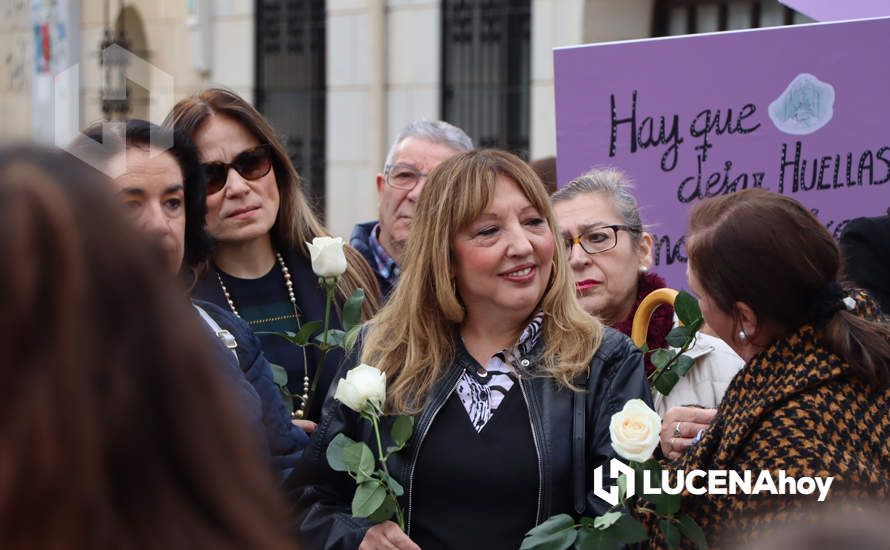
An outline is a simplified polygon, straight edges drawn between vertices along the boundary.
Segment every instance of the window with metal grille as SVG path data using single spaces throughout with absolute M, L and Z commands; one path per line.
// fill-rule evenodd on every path
M 326 17 L 324 0 L 257 0 L 256 21 L 256 80 L 255 103 L 257 108 L 269 121 L 283 140 L 293 163 L 303 180 L 304 190 L 320 215 L 324 214 L 325 188 L 325 114 L 326 89 L 325 70 L 326 56 L 325 35 Z
M 477 146 L 504 148 L 527 158 L 529 143 L 530 111 L 530 37 L 531 9 L 530 0 L 442 0 L 442 118 L 466 131 Z
M 781 4 L 776 0 L 655 0 L 652 32 L 653 36 L 664 36 L 788 25 L 801 23 L 812 22 L 809 18 Z

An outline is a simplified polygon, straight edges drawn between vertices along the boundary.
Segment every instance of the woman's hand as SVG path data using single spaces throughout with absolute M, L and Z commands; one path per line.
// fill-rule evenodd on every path
M 303 430 L 306 434 L 310 434 L 314 432 L 317 428 L 317 424 L 311 420 L 293 419 L 292 422 L 294 425 Z
M 391 521 L 386 521 L 370 528 L 366 533 L 359 547 L 359 550 L 420 550 L 420 547 L 415 544 L 401 529 L 397 524 Z
M 701 430 L 707 429 L 716 414 L 716 409 L 708 409 L 693 407 L 673 407 L 667 411 L 662 421 L 662 429 L 660 435 L 660 443 L 663 454 L 669 459 L 674 460 L 680 457 L 691 444 Z

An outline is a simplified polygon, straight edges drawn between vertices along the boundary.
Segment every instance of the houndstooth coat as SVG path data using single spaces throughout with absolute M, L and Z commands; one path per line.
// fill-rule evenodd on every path
M 674 463 L 664 467 L 679 470 L 753 470 L 755 479 L 760 470 L 770 470 L 776 480 L 780 469 L 788 476 L 834 476 L 826 502 L 846 502 L 853 506 L 868 506 L 867 499 L 887 500 L 890 494 L 890 389 L 875 391 L 852 374 L 849 364 L 827 350 L 818 330 L 806 324 L 790 336 L 782 339 L 754 358 L 733 379 L 721 403 L 714 421 L 700 442 Z M 738 543 L 751 543 L 768 528 L 818 512 L 826 503 L 817 502 L 817 495 L 692 495 L 684 493 L 681 513 L 689 513 L 702 528 L 712 549 Z M 644 513 L 639 514 L 653 536 L 648 545 L 654 548 L 667 547 L 656 518 Z M 875 319 L 877 315 L 873 305 L 863 293 L 856 296 L 859 314 Z

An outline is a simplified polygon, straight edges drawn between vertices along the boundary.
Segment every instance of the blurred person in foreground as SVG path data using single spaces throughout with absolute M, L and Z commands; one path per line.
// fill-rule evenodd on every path
M 85 156 L 94 150 L 101 155 L 94 160 L 113 176 L 114 191 L 128 217 L 137 228 L 164 252 L 166 269 L 170 277 L 178 276 L 182 283 L 180 299 L 187 300 L 187 289 L 195 280 L 194 266 L 210 255 L 210 241 L 204 230 L 205 205 L 204 180 L 196 149 L 182 133 L 141 120 L 134 119 L 121 122 L 116 131 L 104 132 L 100 123 L 86 129 L 83 136 L 73 144 L 71 151 Z M 195 310 L 209 328 L 208 337 L 192 345 L 205 345 L 214 352 L 221 367 L 234 373 L 239 380 L 248 382 L 257 395 L 255 408 L 259 409 L 258 435 L 267 443 L 273 466 L 283 479 L 288 475 L 308 442 L 306 432 L 292 424 L 258 338 L 245 322 L 213 303 L 193 299 Z M 314 423 L 301 419 L 301 427 L 309 432 L 314 428 Z
M 325 415 L 292 481 L 292 491 L 300 519 L 300 534 L 311 548 L 416 549 L 459 548 L 516 549 L 527 531 L 555 513 L 602 513 L 608 505 L 592 495 L 593 469 L 615 457 L 608 434 L 611 415 L 633 398 L 651 402 L 642 367 L 642 354 L 626 336 L 606 327 L 580 307 L 574 295 L 569 267 L 557 247 L 555 218 L 543 185 L 525 162 L 511 154 L 493 150 L 476 150 L 455 155 L 435 167 L 421 194 L 405 252 L 405 270 L 388 303 L 374 319 L 341 368 L 338 379 L 361 362 L 379 368 L 387 377 L 386 413 L 415 414 L 414 436 L 403 450 L 389 458 L 389 471 L 406 489 L 400 503 L 407 511 L 406 533 L 393 521 L 376 524 L 349 515 L 354 485 L 345 473 L 332 471 L 325 459 L 325 450 L 338 431 L 369 443 L 374 435 L 367 422 L 332 397 L 325 402 Z
M 886 502 L 878 502 L 864 498 L 858 506 L 847 509 L 823 503 L 814 504 L 812 516 L 804 520 L 777 524 L 768 530 L 753 544 L 738 545 L 734 550 L 846 550 L 850 549 L 863 550 L 890 550 L 890 526 L 887 521 L 890 510 Z
M 192 343 L 204 339 L 204 331 L 185 301 L 173 298 L 181 293 L 162 269 L 163 255 L 150 253 L 121 214 L 102 175 L 64 153 L 25 148 L 0 150 L 0 327 L 4 392 L 0 405 L 0 548 L 134 548 L 291 549 L 284 528 L 287 512 L 242 415 L 235 394 L 206 350 Z
M 861 291 L 843 289 L 838 282 L 842 261 L 836 241 L 808 209 L 791 198 L 760 189 L 751 189 L 703 201 L 692 208 L 687 242 L 689 286 L 699 295 L 704 321 L 747 362 L 728 388 L 713 422 L 701 440 L 668 468 L 680 470 L 719 470 L 784 472 L 788 477 L 834 477 L 826 501 L 856 507 L 866 497 L 886 502 L 890 494 L 890 326 L 876 321 L 876 303 Z M 702 528 L 712 549 L 737 541 L 749 543 L 766 528 L 803 517 L 817 505 L 817 495 L 776 495 L 762 492 L 754 495 L 743 494 L 684 496 L 682 511 L 692 516 Z M 660 549 L 666 543 L 659 532 L 649 545 Z

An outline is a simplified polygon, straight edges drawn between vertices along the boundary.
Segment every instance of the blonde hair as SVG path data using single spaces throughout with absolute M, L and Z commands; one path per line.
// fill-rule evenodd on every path
M 405 260 L 400 280 L 388 302 L 372 321 L 364 342 L 361 360 L 384 371 L 389 379 L 387 409 L 398 413 L 416 413 L 422 408 L 432 387 L 444 375 L 453 359 L 455 334 L 466 313 L 454 285 L 452 244 L 455 234 L 469 225 L 482 213 L 493 197 L 497 178 L 503 176 L 515 181 L 523 193 L 546 221 L 555 240 L 557 233 L 555 218 L 545 188 L 535 173 L 521 160 L 512 154 L 495 150 L 476 150 L 459 154 L 443 162 L 431 172 L 420 196 L 404 256 Z M 577 302 L 571 273 L 564 252 L 556 246 L 551 276 L 539 306 L 544 315 L 542 334 L 545 346 L 538 374 L 551 377 L 563 386 L 574 389 L 573 381 L 588 369 L 589 362 L 601 342 L 603 330 L 600 321 L 586 313 Z
M 280 196 L 280 204 L 276 220 L 270 232 L 276 245 L 287 249 L 291 249 L 308 259 L 309 253 L 306 244 L 315 237 L 332 235 L 321 223 L 304 195 L 300 177 L 289 157 L 283 144 L 270 124 L 253 106 L 232 91 L 220 88 L 209 88 L 178 102 L 167 116 L 163 125 L 182 131 L 192 140 L 209 118 L 214 115 L 226 116 L 242 125 L 261 143 L 267 144 L 272 148 L 273 168 Z M 344 249 L 348 262 L 348 269 L 341 278 L 337 291 L 337 302 L 341 307 L 347 298 L 359 287 L 365 289 L 365 299 L 362 306 L 362 319 L 370 319 L 379 307 L 379 288 L 373 272 L 362 255 L 347 244 Z

